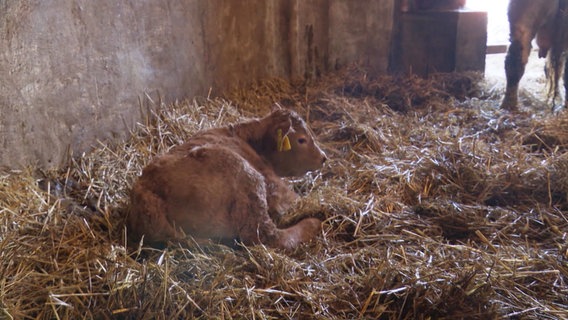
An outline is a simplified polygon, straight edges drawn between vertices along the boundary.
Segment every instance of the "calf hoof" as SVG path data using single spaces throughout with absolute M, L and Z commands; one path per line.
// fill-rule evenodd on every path
M 321 228 L 321 220 L 314 218 L 306 218 L 295 225 L 286 229 L 282 230 L 281 237 L 278 246 L 283 249 L 288 250 L 292 250 L 302 243 L 307 242 L 311 240 L 320 232 Z

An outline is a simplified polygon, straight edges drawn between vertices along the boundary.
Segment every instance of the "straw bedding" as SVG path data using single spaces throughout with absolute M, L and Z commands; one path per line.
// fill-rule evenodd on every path
M 133 130 L 130 140 L 120 144 L 99 143 L 89 154 L 75 155 L 66 168 L 47 172 L 31 168 L 20 171 L 4 171 L 0 176 L 0 319 L 173 319 L 202 318 L 241 319 L 488 319 L 568 319 L 568 142 L 568 113 L 553 114 L 543 103 L 525 96 L 525 108 L 515 114 L 498 110 L 502 90 L 491 87 L 475 74 L 438 75 L 426 80 L 418 78 L 370 77 L 362 70 L 352 68 L 313 83 L 289 83 L 279 80 L 267 81 L 221 98 L 205 98 L 165 105 L 150 100 L 142 106 L 151 114 Z M 159 249 L 128 243 L 124 220 L 130 186 L 152 157 L 187 139 L 196 131 L 266 114 L 274 103 L 300 112 L 309 122 L 330 159 L 322 170 L 289 182 L 304 197 L 279 224 L 286 225 L 305 215 L 322 218 L 324 227 L 317 240 L 288 254 L 262 246 L 228 248 L 217 244 L 198 246 L 191 239 Z

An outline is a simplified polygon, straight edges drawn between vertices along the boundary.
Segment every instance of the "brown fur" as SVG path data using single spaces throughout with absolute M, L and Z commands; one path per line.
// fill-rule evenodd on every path
M 272 220 L 285 212 L 298 197 L 279 176 L 298 176 L 320 168 L 325 160 L 325 155 L 317 145 L 310 130 L 296 113 L 285 110 L 276 110 L 264 118 L 199 133 L 183 144 L 174 148 L 168 153 L 154 159 L 143 171 L 142 175 L 134 185 L 131 194 L 131 204 L 127 222 L 130 235 L 136 240 L 143 236 L 145 241 L 154 244 L 182 238 L 187 233 L 198 240 L 207 238 L 223 241 L 239 239 L 246 244 L 264 244 L 274 247 L 290 249 L 313 238 L 320 229 L 321 221 L 310 217 L 286 229 L 278 229 Z M 288 151 L 277 151 L 277 132 L 278 128 L 289 137 L 292 149 Z

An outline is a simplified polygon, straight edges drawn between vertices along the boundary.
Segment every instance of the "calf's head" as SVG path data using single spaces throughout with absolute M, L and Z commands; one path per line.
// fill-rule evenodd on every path
M 292 111 L 286 111 L 289 121 L 275 121 L 274 126 L 270 128 L 265 140 L 265 144 L 267 152 L 265 156 L 272 165 L 276 173 L 280 176 L 300 176 L 309 171 L 320 169 L 326 160 L 326 155 L 319 147 L 312 132 L 308 127 L 305 121 L 296 113 Z M 282 117 L 282 109 L 272 113 L 271 116 L 278 117 Z

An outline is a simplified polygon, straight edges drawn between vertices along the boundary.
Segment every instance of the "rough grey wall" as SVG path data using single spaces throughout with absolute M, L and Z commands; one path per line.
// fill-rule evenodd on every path
M 140 117 L 139 99 L 146 94 L 155 96 L 159 91 L 165 102 L 204 94 L 211 88 L 216 95 L 231 86 L 245 85 L 255 80 L 270 77 L 312 77 L 354 61 L 367 64 L 379 73 L 387 69 L 395 0 L 252 0 L 248 1 L 226 0 L 123 0 L 0 0 L 0 162 L 0 167 L 18 168 L 30 164 L 50 167 L 59 166 L 70 149 L 76 154 L 87 151 L 98 140 L 121 139 Z
M 330 38 L 329 42 L 331 63 L 336 67 L 341 67 L 353 62 L 367 66 L 371 72 L 382 73 L 386 71 L 389 66 L 389 59 L 393 30 L 393 21 L 395 1 L 385 0 L 373 0 L 339 1 L 331 1 L 330 10 Z

